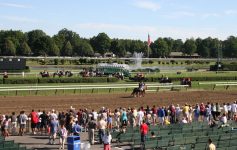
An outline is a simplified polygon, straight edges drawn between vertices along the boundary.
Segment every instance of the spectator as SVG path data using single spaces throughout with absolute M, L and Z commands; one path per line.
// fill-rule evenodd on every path
M 152 130 L 151 134 L 151 138 L 155 138 L 156 136 L 154 132 Z
M 221 125 L 219 128 L 229 126 L 227 123 L 227 118 L 224 112 L 220 119 Z
M 105 121 L 103 117 L 101 117 L 99 123 L 98 121 L 98 126 L 97 124 L 99 131 L 99 139 L 101 145 L 103 141 L 103 136 L 104 136 L 107 123 Z
M 35 110 L 33 109 L 29 116 L 31 119 L 31 127 L 33 136 L 35 133 L 36 135 L 36 130 L 37 124 L 39 120 L 37 112 L 33 111 Z
M 19 122 L 20 126 L 19 131 L 19 135 L 22 136 L 24 135 L 24 131 L 26 127 L 26 122 L 28 119 L 28 118 L 24 111 L 21 111 L 20 114 L 18 122 Z
M 208 146 L 208 150 L 216 150 L 216 146 L 213 144 L 211 139 L 208 140 L 209 145 Z
M 104 150 L 111 150 L 111 144 L 110 146 L 112 138 L 112 137 L 109 131 L 107 130 L 104 136 L 103 136 Z
M 144 144 L 146 140 L 147 135 L 149 130 L 149 128 L 144 119 L 143 122 L 141 126 L 140 127 L 141 139 L 141 143 L 143 143 Z
M 75 124 L 72 128 L 72 131 L 74 136 L 79 136 L 81 131 L 82 131 L 82 126 L 79 125 L 77 120 Z
M 67 137 L 67 131 L 64 124 L 62 124 L 60 129 L 59 132 L 59 142 L 60 148 L 58 149 L 64 149 L 65 142 Z
M 92 116 L 88 124 L 88 135 L 90 144 L 93 145 L 95 142 L 95 136 L 94 138 L 96 127 L 96 122 L 94 118 Z
M 16 135 L 17 133 L 16 134 L 17 130 L 16 132 L 17 122 L 17 117 L 15 113 L 16 112 L 12 112 L 11 121 L 11 133 L 12 135 Z
M 48 118 L 49 120 L 47 113 L 46 115 L 45 110 L 43 110 L 43 112 L 39 117 L 41 121 L 40 126 L 41 136 L 43 132 L 44 129 L 45 135 L 46 133 L 47 129 L 46 131 L 48 123 Z
M 59 124 L 57 120 L 56 119 L 52 119 L 54 120 L 51 120 L 50 125 L 50 133 L 49 140 L 49 144 L 55 144 L 56 135 L 58 130 Z
M 5 138 L 9 136 L 9 131 L 8 133 L 9 127 L 9 117 L 7 116 L 5 116 L 5 118 L 2 124 L 2 128 L 1 126 L 2 130 L 2 136 Z

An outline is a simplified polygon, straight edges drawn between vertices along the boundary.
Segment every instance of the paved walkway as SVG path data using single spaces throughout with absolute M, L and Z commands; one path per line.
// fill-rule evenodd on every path
M 36 150 L 54 150 L 59 149 L 59 139 L 56 140 L 56 144 L 55 145 L 51 145 L 47 143 L 49 142 L 48 136 L 43 135 L 26 135 L 24 136 L 11 136 L 6 138 L 6 140 L 13 140 L 17 143 L 19 143 L 25 146 L 29 149 Z M 103 145 L 95 144 L 97 145 L 92 145 L 90 149 L 93 150 L 103 150 Z M 81 143 L 83 143 L 87 142 L 87 133 L 81 133 L 80 138 L 81 136 Z M 123 148 L 118 148 L 114 146 L 117 144 L 112 144 L 112 150 L 125 149 L 125 147 Z M 67 146 L 65 146 L 65 149 L 67 149 Z

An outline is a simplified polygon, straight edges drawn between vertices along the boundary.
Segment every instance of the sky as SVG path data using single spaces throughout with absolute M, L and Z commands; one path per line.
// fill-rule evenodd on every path
M 160 37 L 170 37 L 174 39 L 201 38 L 205 38 L 210 36 L 214 38 L 225 39 L 231 35 L 236 36 L 237 32 L 237 0 L 0 0 L 0 30 L 22 30 L 24 33 L 36 29 L 41 29 L 49 35 L 52 36 L 62 29 L 66 28 L 78 33 L 81 37 L 90 38 L 97 35 L 98 33 L 105 32 L 111 38 L 138 39 L 146 41 L 149 33 L 152 41 L 153 41 Z

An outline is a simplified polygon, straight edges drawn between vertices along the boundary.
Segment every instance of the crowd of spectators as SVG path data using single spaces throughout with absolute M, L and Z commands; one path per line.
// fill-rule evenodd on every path
M 6 138 L 10 135 L 15 135 L 24 136 L 28 121 L 31 128 L 32 135 L 49 135 L 49 144 L 55 144 L 56 137 L 59 137 L 60 141 L 60 148 L 64 149 L 65 139 L 71 135 L 79 135 L 83 131 L 88 132 L 88 138 L 91 145 L 97 143 L 104 144 L 105 149 L 110 149 L 111 136 L 110 133 L 114 131 L 126 131 L 127 126 L 134 127 L 139 126 L 141 134 L 141 141 L 145 141 L 145 136 L 148 132 L 150 126 L 159 124 L 163 126 L 173 124 L 185 124 L 195 122 L 205 122 L 211 126 L 209 127 L 216 127 L 219 121 L 218 127 L 228 126 L 227 120 L 232 120 L 237 121 L 236 113 L 237 111 L 237 104 L 236 101 L 232 103 L 223 103 L 222 105 L 219 103 L 204 103 L 192 105 L 186 104 L 182 106 L 172 104 L 168 106 L 150 106 L 135 108 L 136 107 L 118 108 L 112 111 L 111 109 L 103 107 L 97 110 L 93 109 L 89 110 L 87 108 L 78 110 L 72 107 L 64 112 L 58 112 L 53 109 L 47 112 L 39 110 L 37 111 L 33 110 L 27 115 L 24 110 L 17 114 L 13 111 L 12 114 L 0 114 L 1 133 Z M 98 130 L 99 140 L 95 142 L 95 131 Z M 155 136 L 153 132 L 153 136 Z

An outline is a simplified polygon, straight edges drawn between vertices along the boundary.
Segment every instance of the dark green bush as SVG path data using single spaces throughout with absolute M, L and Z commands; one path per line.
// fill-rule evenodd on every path
M 218 64 L 216 63 L 215 65 L 211 65 L 210 67 L 210 71 L 218 71 L 216 70 L 221 71 L 237 71 L 237 64 L 233 63 L 234 64 L 221 64 L 221 65 L 218 69 Z
M 149 64 L 153 64 L 155 62 L 153 60 L 149 60 L 148 62 Z
M 54 65 L 58 65 L 59 63 L 59 59 L 54 59 Z
M 60 78 L 52 78 L 48 77 L 50 78 L 14 78 L 0 79 L 0 84 L 25 84 L 48 83 L 102 83 L 111 82 L 115 82 L 120 81 L 116 78 L 112 77 L 113 78 L 101 77 L 93 77 L 89 78 L 77 77 L 72 77 L 68 78 L 64 77 Z
M 3 83 L 6 84 L 33 84 L 38 83 L 38 79 L 36 78 L 6 78 L 8 79 L 3 79 Z

